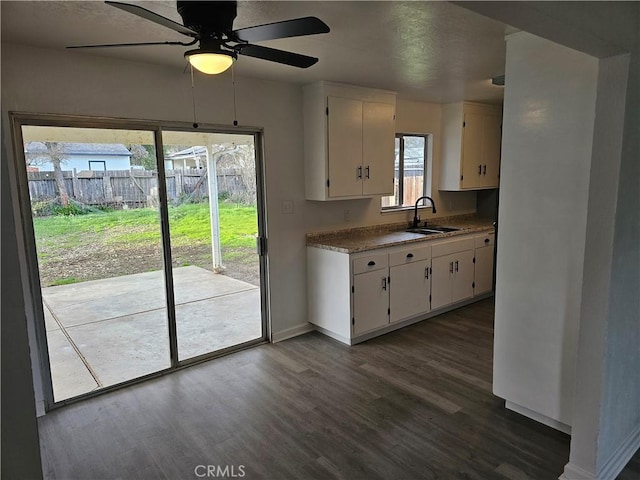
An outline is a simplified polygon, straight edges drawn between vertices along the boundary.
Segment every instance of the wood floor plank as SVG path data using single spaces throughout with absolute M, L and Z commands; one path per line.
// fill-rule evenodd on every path
M 557 479 L 568 459 L 570 437 L 505 409 L 504 402 L 491 394 L 492 370 L 493 304 L 491 298 L 351 347 L 314 332 L 273 345 L 262 345 L 56 410 L 39 419 L 44 474 L 47 479 L 75 480 L 124 479 L 177 479 L 198 478 L 194 469 L 210 467 L 242 469 L 247 479 L 296 479 L 381 480 L 396 479 L 536 480 Z M 635 480 L 640 469 L 639 453 L 618 480 Z

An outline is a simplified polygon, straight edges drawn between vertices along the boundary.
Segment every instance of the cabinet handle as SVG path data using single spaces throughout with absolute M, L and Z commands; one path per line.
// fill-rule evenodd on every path
M 429 267 L 425 267 L 425 278 L 429 279 Z
M 357 169 L 357 177 L 358 179 L 362 179 L 362 166 L 358 166 Z
M 478 175 L 482 175 L 482 165 L 479 165 Z
M 453 262 L 450 262 L 450 270 L 449 268 L 450 273 L 453 273 Z
M 490 241 L 490 239 L 489 238 L 485 238 L 484 241 L 484 243 L 489 243 Z
M 382 289 L 386 291 L 387 289 L 387 280 L 386 276 L 382 278 Z
M 374 266 L 375 264 L 375 262 L 373 261 L 369 261 L 368 264 L 368 266 Z
M 457 272 L 459 271 L 458 266 L 459 268 L 459 263 L 456 259 L 455 264 L 455 271 Z
M 370 167 L 368 164 L 365 169 L 366 171 L 365 179 L 366 177 L 366 179 L 370 179 Z
M 486 175 L 486 170 L 487 168 L 486 163 L 483 167 L 483 175 Z
M 413 258 L 414 255 L 412 253 L 408 253 L 406 256 L 406 258 Z

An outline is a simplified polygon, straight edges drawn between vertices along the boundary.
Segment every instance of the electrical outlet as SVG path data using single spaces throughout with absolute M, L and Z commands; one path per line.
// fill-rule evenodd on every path
M 293 214 L 294 210 L 294 204 L 292 200 L 286 200 L 282 201 L 282 213 L 285 214 Z

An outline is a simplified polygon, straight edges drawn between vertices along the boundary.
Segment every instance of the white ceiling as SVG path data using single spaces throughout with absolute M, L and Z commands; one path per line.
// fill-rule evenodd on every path
M 304 84 L 319 80 L 327 80 L 398 91 L 403 98 L 442 103 L 464 100 L 500 102 L 503 95 L 502 88 L 491 85 L 489 79 L 493 76 L 504 73 L 505 49 L 504 36 L 507 26 L 447 2 L 335 1 L 298 1 L 292 2 L 270 1 L 240 1 L 234 27 L 239 28 L 305 16 L 317 16 L 331 27 L 329 34 L 261 42 L 263 45 L 318 57 L 320 62 L 308 69 L 301 69 L 241 56 L 234 69 L 237 75 Z M 0 1 L 2 41 L 52 49 L 63 49 L 68 45 L 155 41 L 186 41 L 190 39 L 163 27 L 98 1 L 4 1 Z M 139 47 L 73 51 L 73 54 L 110 56 L 134 61 L 164 65 L 182 71 L 185 65 L 183 54 L 188 48 L 179 46 Z M 173 1 L 133 2 L 157 13 L 182 23 Z

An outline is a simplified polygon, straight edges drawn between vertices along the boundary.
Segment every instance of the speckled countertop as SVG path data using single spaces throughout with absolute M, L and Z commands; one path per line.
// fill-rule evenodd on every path
M 456 231 L 429 235 L 406 232 L 409 227 L 407 222 L 349 229 L 327 232 L 306 234 L 307 246 L 330 250 L 349 254 L 382 248 L 425 241 L 429 241 L 472 233 L 478 233 L 490 231 L 494 231 L 493 220 L 478 217 L 474 215 L 461 215 L 449 217 L 436 218 L 428 221 L 426 226 L 439 226 L 460 228 Z

